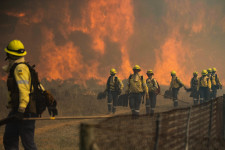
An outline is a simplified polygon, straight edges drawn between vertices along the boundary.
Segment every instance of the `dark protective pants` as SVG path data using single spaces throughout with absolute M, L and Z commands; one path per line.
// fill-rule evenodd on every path
M 209 101 L 210 96 L 210 92 L 208 87 L 200 87 L 199 89 L 200 99 L 200 103 L 206 102 Z
M 194 105 L 197 105 L 199 100 L 199 91 L 198 93 L 197 88 L 196 88 L 192 90 L 192 94 L 193 100 Z
M 154 114 L 154 110 L 156 105 L 156 94 L 153 92 L 149 92 L 149 99 L 146 99 L 146 114 L 152 114 L 150 115 Z
M 21 137 L 21 139 L 23 146 L 25 150 L 37 150 L 36 146 L 34 142 L 34 135 L 35 125 L 35 121 L 24 121 L 20 120 L 22 121 L 16 121 L 6 124 L 5 131 L 3 139 L 4 146 L 5 150 L 19 150 L 19 137 Z M 12 112 L 8 115 L 9 117 L 14 114 Z M 26 114 L 25 117 L 28 115 L 31 117 L 37 117 L 35 116 L 30 116 L 29 114 Z
M 215 99 L 217 95 L 217 86 L 212 86 L 211 99 Z
M 178 96 L 179 88 L 172 88 L 172 94 L 174 106 L 175 107 L 179 106 L 178 105 L 178 99 L 177 101 Z
M 109 91 L 108 94 L 108 112 L 111 113 L 111 112 L 114 113 L 116 112 L 116 108 L 118 101 L 118 93 L 114 91 Z
M 142 93 L 131 93 L 129 97 L 129 102 L 130 108 L 132 112 L 133 117 L 134 116 L 138 116 L 140 111 L 140 106 L 142 98 Z

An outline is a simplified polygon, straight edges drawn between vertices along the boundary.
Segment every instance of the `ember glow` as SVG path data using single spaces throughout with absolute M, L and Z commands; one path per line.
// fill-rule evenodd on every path
M 87 80 L 94 79 L 100 84 L 105 84 L 110 68 L 116 68 L 118 72 L 118 76 L 123 79 L 128 78 L 133 66 L 137 64 L 141 66 L 143 76 L 147 70 L 151 69 L 155 72 L 155 76 L 161 85 L 168 85 L 170 81 L 170 71 L 175 70 L 179 78 L 188 86 L 193 72 L 213 67 L 217 68 L 220 78 L 225 78 L 225 73 L 223 64 L 225 63 L 224 57 L 225 53 L 224 49 L 225 31 L 225 15 L 224 11 L 225 2 L 219 0 L 215 0 L 214 2 L 186 0 L 182 1 L 176 0 L 172 1 L 168 0 L 157 1 L 131 0 L 93 0 L 89 1 L 85 0 L 69 0 L 63 1 L 57 0 L 53 2 L 49 1 L 40 1 L 36 0 L 32 1 L 25 1 L 17 4 L 15 8 L 7 2 L 2 2 L 1 9 L 2 20 L 0 25 L 2 33 L 0 45 L 2 50 L 10 40 L 15 38 L 20 39 L 24 44 L 28 52 L 27 61 L 37 64 L 38 71 L 41 78 L 47 78 L 48 80 L 57 79 L 63 80 L 72 78 L 77 83 L 85 85 Z M 5 59 L 2 51 L 1 60 Z M 4 78 L 3 72 L 0 77 Z M 6 62 L 0 61 L 2 64 Z

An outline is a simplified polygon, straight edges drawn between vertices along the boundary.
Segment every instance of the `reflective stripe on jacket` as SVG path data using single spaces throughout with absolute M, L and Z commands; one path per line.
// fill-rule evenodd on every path
M 9 90 L 10 96 L 10 100 L 9 104 L 14 105 L 14 107 L 17 105 L 16 107 L 25 108 L 26 108 L 29 102 L 29 98 L 31 82 L 31 77 L 29 69 L 27 65 L 22 63 L 26 61 L 25 60 L 23 57 L 14 62 L 14 64 L 17 63 L 21 63 L 16 66 L 14 70 L 14 77 L 15 81 L 11 82 L 11 84 L 16 84 L 14 85 L 8 85 L 8 89 L 15 89 L 10 91 Z M 18 103 L 19 104 L 12 104 L 14 103 Z M 16 96 L 15 97 L 13 96 L 11 95 L 15 95 Z M 12 93 L 15 92 L 17 93 Z M 18 97 L 18 99 L 16 98 L 17 97 Z M 8 79 L 9 81 L 9 78 Z M 12 87 L 9 87 L 10 86 Z M 19 102 L 16 102 L 17 101 Z

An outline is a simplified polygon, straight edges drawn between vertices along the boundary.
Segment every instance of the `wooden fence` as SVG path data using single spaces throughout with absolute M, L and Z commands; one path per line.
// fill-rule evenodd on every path
M 214 100 L 199 105 L 182 108 L 177 108 L 166 112 L 156 113 L 152 116 L 142 115 L 137 119 L 133 119 L 131 115 L 121 116 L 116 116 L 102 121 L 95 125 L 81 124 L 80 135 L 80 149 L 83 150 L 149 150 L 180 150 L 215 149 L 222 149 L 220 141 L 224 136 L 225 122 L 223 119 L 225 115 L 225 94 L 224 97 L 219 97 Z

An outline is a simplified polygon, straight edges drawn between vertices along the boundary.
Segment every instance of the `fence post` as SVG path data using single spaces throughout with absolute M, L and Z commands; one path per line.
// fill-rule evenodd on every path
M 211 131 L 212 123 L 212 119 L 213 105 L 213 100 L 211 100 L 210 103 L 210 115 L 209 122 L 208 135 L 208 147 L 210 145 L 211 137 Z
M 223 129 L 223 138 L 225 141 L 225 93 L 223 96 L 223 117 L 222 115 L 223 119 L 223 127 L 222 125 Z
M 157 115 L 156 126 L 156 131 L 155 144 L 154 150 L 158 150 L 159 136 L 160 122 L 160 114 Z
M 188 150 L 189 148 L 189 128 L 190 124 L 191 112 L 192 107 L 190 105 L 189 109 L 187 122 L 186 135 L 186 141 L 185 146 L 185 150 Z
M 94 141 L 94 127 L 91 125 L 81 123 L 80 128 L 80 150 L 99 150 L 99 149 Z

